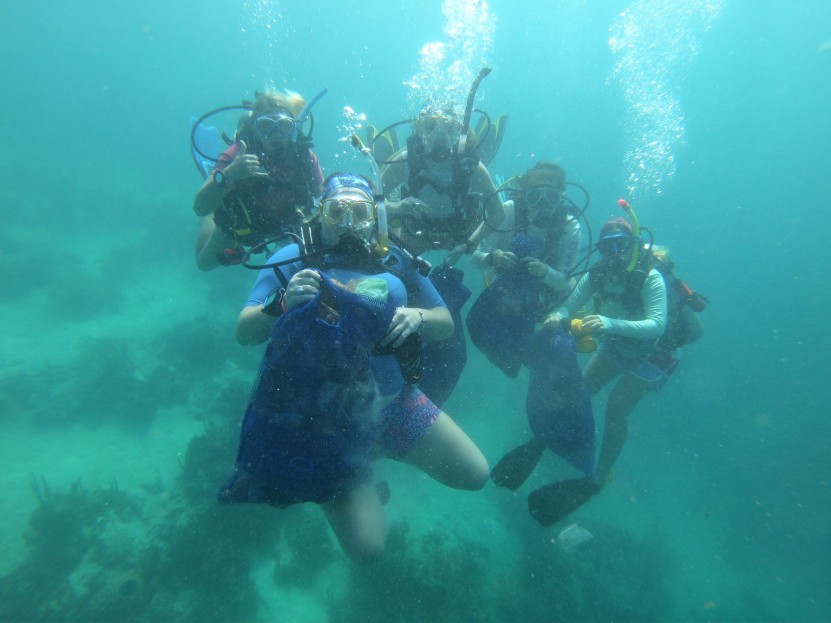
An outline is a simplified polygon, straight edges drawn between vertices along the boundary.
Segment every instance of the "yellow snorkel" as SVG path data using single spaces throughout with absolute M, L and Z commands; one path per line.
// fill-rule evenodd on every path
M 381 172 L 370 148 L 366 147 L 361 140 L 357 133 L 353 133 L 351 139 L 351 145 L 362 153 L 366 158 L 374 177 L 375 185 L 375 194 L 373 198 L 376 208 L 378 227 L 378 239 L 373 249 L 373 253 L 379 257 L 384 257 L 388 254 L 389 234 L 387 217 Z
M 634 269 L 638 261 L 641 245 L 639 244 L 640 230 L 639 222 L 635 213 L 630 204 L 625 200 L 621 198 L 618 202 L 619 206 L 625 211 L 632 222 L 633 226 L 633 234 L 635 238 L 635 243 L 633 246 L 632 256 L 626 269 L 629 273 Z

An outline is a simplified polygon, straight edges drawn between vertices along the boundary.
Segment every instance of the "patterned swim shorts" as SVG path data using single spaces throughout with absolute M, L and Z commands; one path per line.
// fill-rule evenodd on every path
M 381 414 L 385 427 L 378 442 L 378 450 L 381 455 L 389 458 L 398 459 L 404 458 L 422 438 L 438 417 L 440 410 L 423 392 L 413 385 L 406 385 L 392 403 L 383 409 Z

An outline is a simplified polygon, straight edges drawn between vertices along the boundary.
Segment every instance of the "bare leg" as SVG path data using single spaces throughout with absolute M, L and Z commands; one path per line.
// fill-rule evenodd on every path
M 620 454 L 628 434 L 628 416 L 641 399 L 653 390 L 651 385 L 631 375 L 624 375 L 611 391 L 606 407 L 604 434 L 595 477 L 596 482 L 601 485 L 607 482 L 613 465 Z
M 213 216 L 208 216 L 202 217 L 196 243 L 196 259 L 197 267 L 203 271 L 210 271 L 216 268 L 220 265 L 217 256 L 218 252 L 226 248 L 238 246 L 234 242 L 218 229 L 216 227 L 213 220 Z
M 623 372 L 618 365 L 611 359 L 600 352 L 595 352 L 583 370 L 583 379 L 592 397 L 614 378 Z
M 384 550 L 388 531 L 387 521 L 376 488 L 374 484 L 363 484 L 323 505 L 322 508 L 344 552 L 355 561 L 361 563 L 369 563 L 380 557 Z
M 450 487 L 458 489 L 477 490 L 483 488 L 489 478 L 489 467 L 487 461 L 481 451 L 459 426 L 446 414 L 446 413 L 442 412 L 421 440 L 405 457 L 404 461 L 416 466 L 436 480 Z

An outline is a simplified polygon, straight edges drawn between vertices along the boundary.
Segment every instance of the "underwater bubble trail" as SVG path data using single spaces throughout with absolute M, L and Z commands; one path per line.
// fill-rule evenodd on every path
M 344 144 L 339 150 L 335 157 L 339 159 L 342 157 L 350 157 L 354 161 L 359 160 L 360 153 L 351 146 L 351 139 L 354 134 L 360 135 L 363 128 L 366 123 L 367 115 L 359 112 L 347 105 L 343 108 L 342 112 L 343 122 L 336 125 L 336 129 L 339 135 L 338 142 Z
M 683 111 L 678 92 L 687 70 L 698 52 L 698 41 L 721 13 L 726 3 L 722 0 L 638 0 L 619 15 L 610 28 L 609 47 L 616 60 L 609 76 L 620 83 L 628 108 L 624 124 L 628 145 L 624 160 L 628 193 L 633 197 L 643 194 L 661 195 L 665 181 L 676 173 L 676 152 L 685 142 L 685 124 Z
M 493 44 L 496 21 L 485 0 L 445 0 L 442 7 L 445 20 L 444 33 L 445 41 L 428 43 L 420 50 L 418 72 L 404 84 L 410 88 L 409 105 L 414 112 L 426 107 L 437 110 L 452 110 L 461 117 L 468 90 L 475 76 L 482 67 L 488 65 L 488 60 Z
M 279 32 L 278 26 L 283 17 L 279 11 L 280 3 L 273 0 L 243 0 L 242 7 L 243 22 L 241 28 L 242 33 L 250 36 L 252 40 L 248 42 L 250 51 L 258 56 L 259 60 L 262 64 L 262 52 L 265 51 L 265 66 L 260 66 L 264 76 L 286 75 L 278 64 L 276 53 L 280 48 L 278 40 Z M 273 88 L 278 85 L 270 84 Z

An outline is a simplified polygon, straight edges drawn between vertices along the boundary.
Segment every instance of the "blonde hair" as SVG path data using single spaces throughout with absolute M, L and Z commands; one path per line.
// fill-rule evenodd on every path
M 270 89 L 263 92 L 257 92 L 255 101 L 252 110 L 252 116 L 255 118 L 261 115 L 275 112 L 278 108 L 288 111 L 296 120 L 306 105 L 305 99 L 298 93 L 288 90 L 282 92 Z
M 669 251 L 668 247 L 661 245 L 653 245 L 651 251 L 652 255 L 658 260 L 663 263 L 667 263 L 669 255 Z

